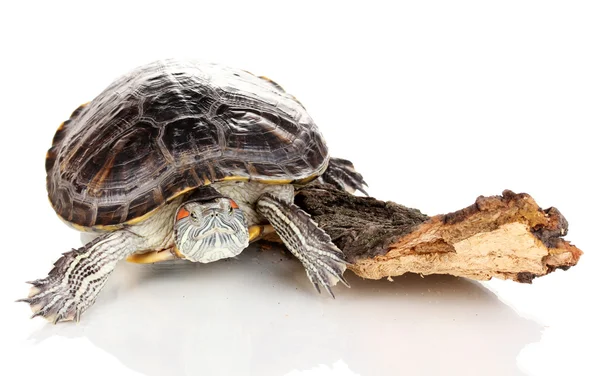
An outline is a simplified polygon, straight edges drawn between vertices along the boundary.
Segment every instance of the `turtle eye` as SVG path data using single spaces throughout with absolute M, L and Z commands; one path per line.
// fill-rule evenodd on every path
M 190 215 L 190 216 L 193 220 L 197 220 L 198 218 L 197 214 L 195 212 L 191 212 Z
M 230 206 L 228 211 L 230 216 L 231 214 L 232 216 L 234 208 L 231 206 Z

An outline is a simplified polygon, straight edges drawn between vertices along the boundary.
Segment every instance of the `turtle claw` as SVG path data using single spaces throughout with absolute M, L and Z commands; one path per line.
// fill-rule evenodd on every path
M 326 286 L 326 288 L 328 292 L 331 297 L 331 298 L 335 299 L 335 295 L 334 294 L 329 286 Z
M 55 264 L 55 268 L 53 268 L 47 277 L 26 282 L 32 285 L 29 291 L 28 298 L 17 300 L 29 304 L 33 314 L 30 318 L 42 317 L 54 324 L 64 321 L 70 321 L 74 320 L 77 310 L 84 306 L 86 295 L 82 296 L 77 299 L 75 296 L 77 290 L 73 290 L 68 283 L 68 278 L 65 274 L 65 267 L 69 265 L 77 254 L 76 250 L 64 254 Z
M 57 315 L 53 318 L 55 319 L 49 319 L 49 321 L 50 321 L 54 324 L 52 325 L 56 325 L 58 322 L 61 316 L 62 315 Z
M 322 293 L 320 286 L 324 287 L 328 294 L 335 299 L 335 296 L 331 288 L 339 282 L 349 288 L 350 286 L 343 276 L 343 274 L 346 268 L 346 262 L 341 262 L 337 260 L 337 257 L 332 257 L 328 259 L 324 258 L 329 256 L 327 252 L 320 252 L 319 255 L 322 258 L 304 261 L 303 263 L 306 269 L 307 275 L 318 293 Z
M 307 270 L 307 274 L 311 283 L 312 283 L 316 291 L 320 294 L 321 294 L 321 290 L 319 286 L 319 284 L 309 272 Z
M 321 290 L 319 282 L 317 282 L 318 279 L 313 275 L 307 271 L 307 274 L 315 289 L 319 294 L 321 294 Z M 328 285 L 325 284 L 323 285 L 330 296 L 335 300 L 335 296 L 331 289 L 332 288 Z
M 368 187 L 368 185 L 364 180 L 361 174 L 354 169 L 352 162 L 344 159 L 331 157 L 329 163 L 327 170 L 321 175 L 320 179 L 324 182 L 331 184 L 340 189 L 352 194 L 357 190 L 364 194 L 365 196 L 369 196 L 364 187 Z
M 348 282 L 344 279 L 343 274 L 349 264 L 341 250 L 331 241 L 331 237 L 326 233 L 311 219 L 310 215 L 292 203 L 287 203 L 268 193 L 260 198 L 257 205 L 258 212 L 269 221 L 286 246 L 302 263 L 306 270 L 307 276 L 319 294 L 321 286 L 325 288 L 330 295 L 335 298 L 331 288 L 339 282 L 349 287 Z
M 333 285 L 338 281 L 340 282 L 347 287 L 350 288 L 349 284 L 341 274 L 338 274 L 334 277 L 338 280 L 331 284 L 328 284 L 321 282 L 322 285 L 328 293 L 333 299 L 335 299 L 335 295 L 332 290 L 331 287 Z M 309 273 L 307 270 L 307 274 L 310 280 L 318 293 L 321 293 L 320 285 L 319 280 L 319 278 L 312 273 Z
M 344 277 L 345 276 L 341 275 L 338 277 L 340 282 L 345 286 L 348 288 L 352 287 L 350 285 Z
M 43 317 L 50 322 L 54 324 L 63 321 L 71 321 L 75 318 L 77 309 L 74 299 L 70 298 L 69 290 L 56 283 L 33 283 L 34 285 L 30 290 L 27 298 L 17 300 L 17 302 L 24 302 L 30 305 L 32 312 L 31 318 L 39 317 Z
M 42 312 L 40 311 L 38 311 L 34 313 L 30 316 L 30 319 L 33 319 L 34 318 L 42 315 Z
M 133 242 L 138 236 L 128 231 L 116 231 L 103 235 L 88 243 L 83 247 L 66 252 L 54 263 L 54 267 L 45 278 L 30 281 L 31 287 L 27 298 L 19 300 L 28 303 L 33 313 L 33 317 L 43 317 L 53 323 L 68 321 L 79 320 L 82 313 L 95 302 L 97 296 L 104 286 L 108 277 L 113 270 L 117 262 L 130 254 L 135 248 Z

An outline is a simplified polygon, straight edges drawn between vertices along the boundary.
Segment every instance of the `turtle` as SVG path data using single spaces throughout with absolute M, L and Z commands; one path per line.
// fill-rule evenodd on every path
M 52 322 L 79 320 L 82 313 L 92 305 L 117 263 L 123 260 L 140 263 L 153 263 L 177 259 L 206 263 L 237 256 L 252 242 L 274 232 L 293 255 L 301 261 L 311 282 L 320 294 L 322 286 L 334 298 L 331 287 L 339 282 L 350 287 L 343 275 L 348 263 L 343 253 L 310 216 L 293 202 L 298 187 L 316 182 L 328 183 L 352 193 L 358 190 L 366 194 L 366 183 L 349 160 L 330 157 L 324 138 L 303 105 L 274 81 L 237 68 L 194 60 L 166 59 L 140 66 L 117 79 L 91 101 L 78 107 L 58 128 L 46 156 L 46 184 L 49 200 L 58 217 L 76 230 L 96 232 L 98 237 L 79 248 L 63 253 L 46 277 L 32 281 L 28 297 L 20 300 L 30 304 L 34 317 L 41 316 Z

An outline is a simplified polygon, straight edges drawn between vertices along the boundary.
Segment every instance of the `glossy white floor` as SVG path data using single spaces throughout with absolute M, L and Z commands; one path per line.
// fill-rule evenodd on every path
M 2 137 L 0 180 L 3 255 L 0 276 L 0 375 L 320 375 L 598 375 L 598 337 L 597 227 L 598 199 L 598 110 L 600 14 L 595 2 L 506 1 L 497 3 L 475 1 L 433 2 L 376 2 L 356 6 L 346 2 L 302 2 L 302 6 L 278 2 L 227 3 L 171 2 L 160 7 L 134 2 L 106 3 L 93 6 L 47 3 L 1 6 Z M 273 78 L 302 101 L 326 137 L 332 154 L 353 160 L 370 185 L 370 195 L 420 209 L 427 214 L 446 213 L 472 204 L 477 196 L 499 194 L 506 188 L 531 194 L 542 207 L 557 206 L 570 222 L 569 238 L 586 253 L 574 269 L 556 272 L 526 285 L 502 281 L 476 282 L 444 276 L 399 276 L 390 281 L 366 281 L 346 273 L 353 288 L 335 287 L 336 300 L 314 293 L 299 263 L 278 251 L 247 250 L 238 258 L 207 265 L 119 266 L 98 299 L 79 324 L 50 325 L 40 319 L 28 320 L 28 306 L 12 302 L 28 293 L 25 281 L 45 276 L 60 253 L 81 245 L 80 235 L 61 224 L 47 202 L 43 159 L 56 128 L 76 106 L 93 98 L 116 77 L 137 65 L 171 56 L 196 57 L 240 67 Z
M 349 274 L 352 289 L 336 288 L 336 300 L 314 293 L 301 266 L 283 252 L 248 249 L 239 258 L 208 265 L 185 263 L 149 266 L 124 264 L 119 267 L 96 303 L 79 324 L 50 324 L 26 319 L 27 307 L 15 304 L 8 308 L 5 318 L 8 330 L 3 338 L 12 354 L 3 361 L 3 368 L 23 371 L 2 374 L 39 374 L 48 369 L 67 375 L 87 374 L 150 375 L 371 375 L 394 374 L 429 375 L 445 374 L 478 375 L 593 375 L 595 368 L 594 322 L 598 311 L 582 291 L 593 284 L 585 278 L 589 263 L 567 273 L 557 273 L 528 286 L 511 283 L 479 283 L 453 277 L 408 275 L 394 278 L 393 283 L 386 280 L 366 281 Z M 13 282 L 11 289 L 17 297 L 23 294 L 24 286 Z

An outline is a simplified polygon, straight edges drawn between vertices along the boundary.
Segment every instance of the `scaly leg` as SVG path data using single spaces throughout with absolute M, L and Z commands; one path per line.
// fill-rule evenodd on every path
M 328 166 L 325 172 L 319 177 L 318 181 L 319 181 L 331 184 L 342 190 L 344 190 L 351 194 L 358 190 L 367 196 L 369 195 L 363 187 L 369 186 L 363 179 L 362 175 L 355 170 L 351 161 L 339 158 L 330 158 Z
M 343 253 L 332 243 L 329 235 L 319 228 L 307 213 L 292 203 L 287 203 L 271 194 L 267 193 L 260 198 L 257 204 L 257 211 L 268 220 L 289 250 L 301 261 L 305 268 L 308 276 L 319 293 L 320 291 L 319 284 L 325 287 L 329 294 L 334 297 L 330 287 L 341 281 L 345 286 L 350 287 L 343 276 L 347 263 Z
M 28 303 L 34 313 L 32 317 L 41 316 L 54 323 L 61 321 L 79 320 L 81 314 L 95 302 L 97 295 L 104 286 L 109 276 L 119 261 L 138 250 L 139 236 L 127 230 L 120 230 L 105 234 L 88 243 L 83 247 L 66 252 L 54 265 L 47 277 L 30 282 L 33 286 L 30 291 L 28 298 L 19 300 Z

